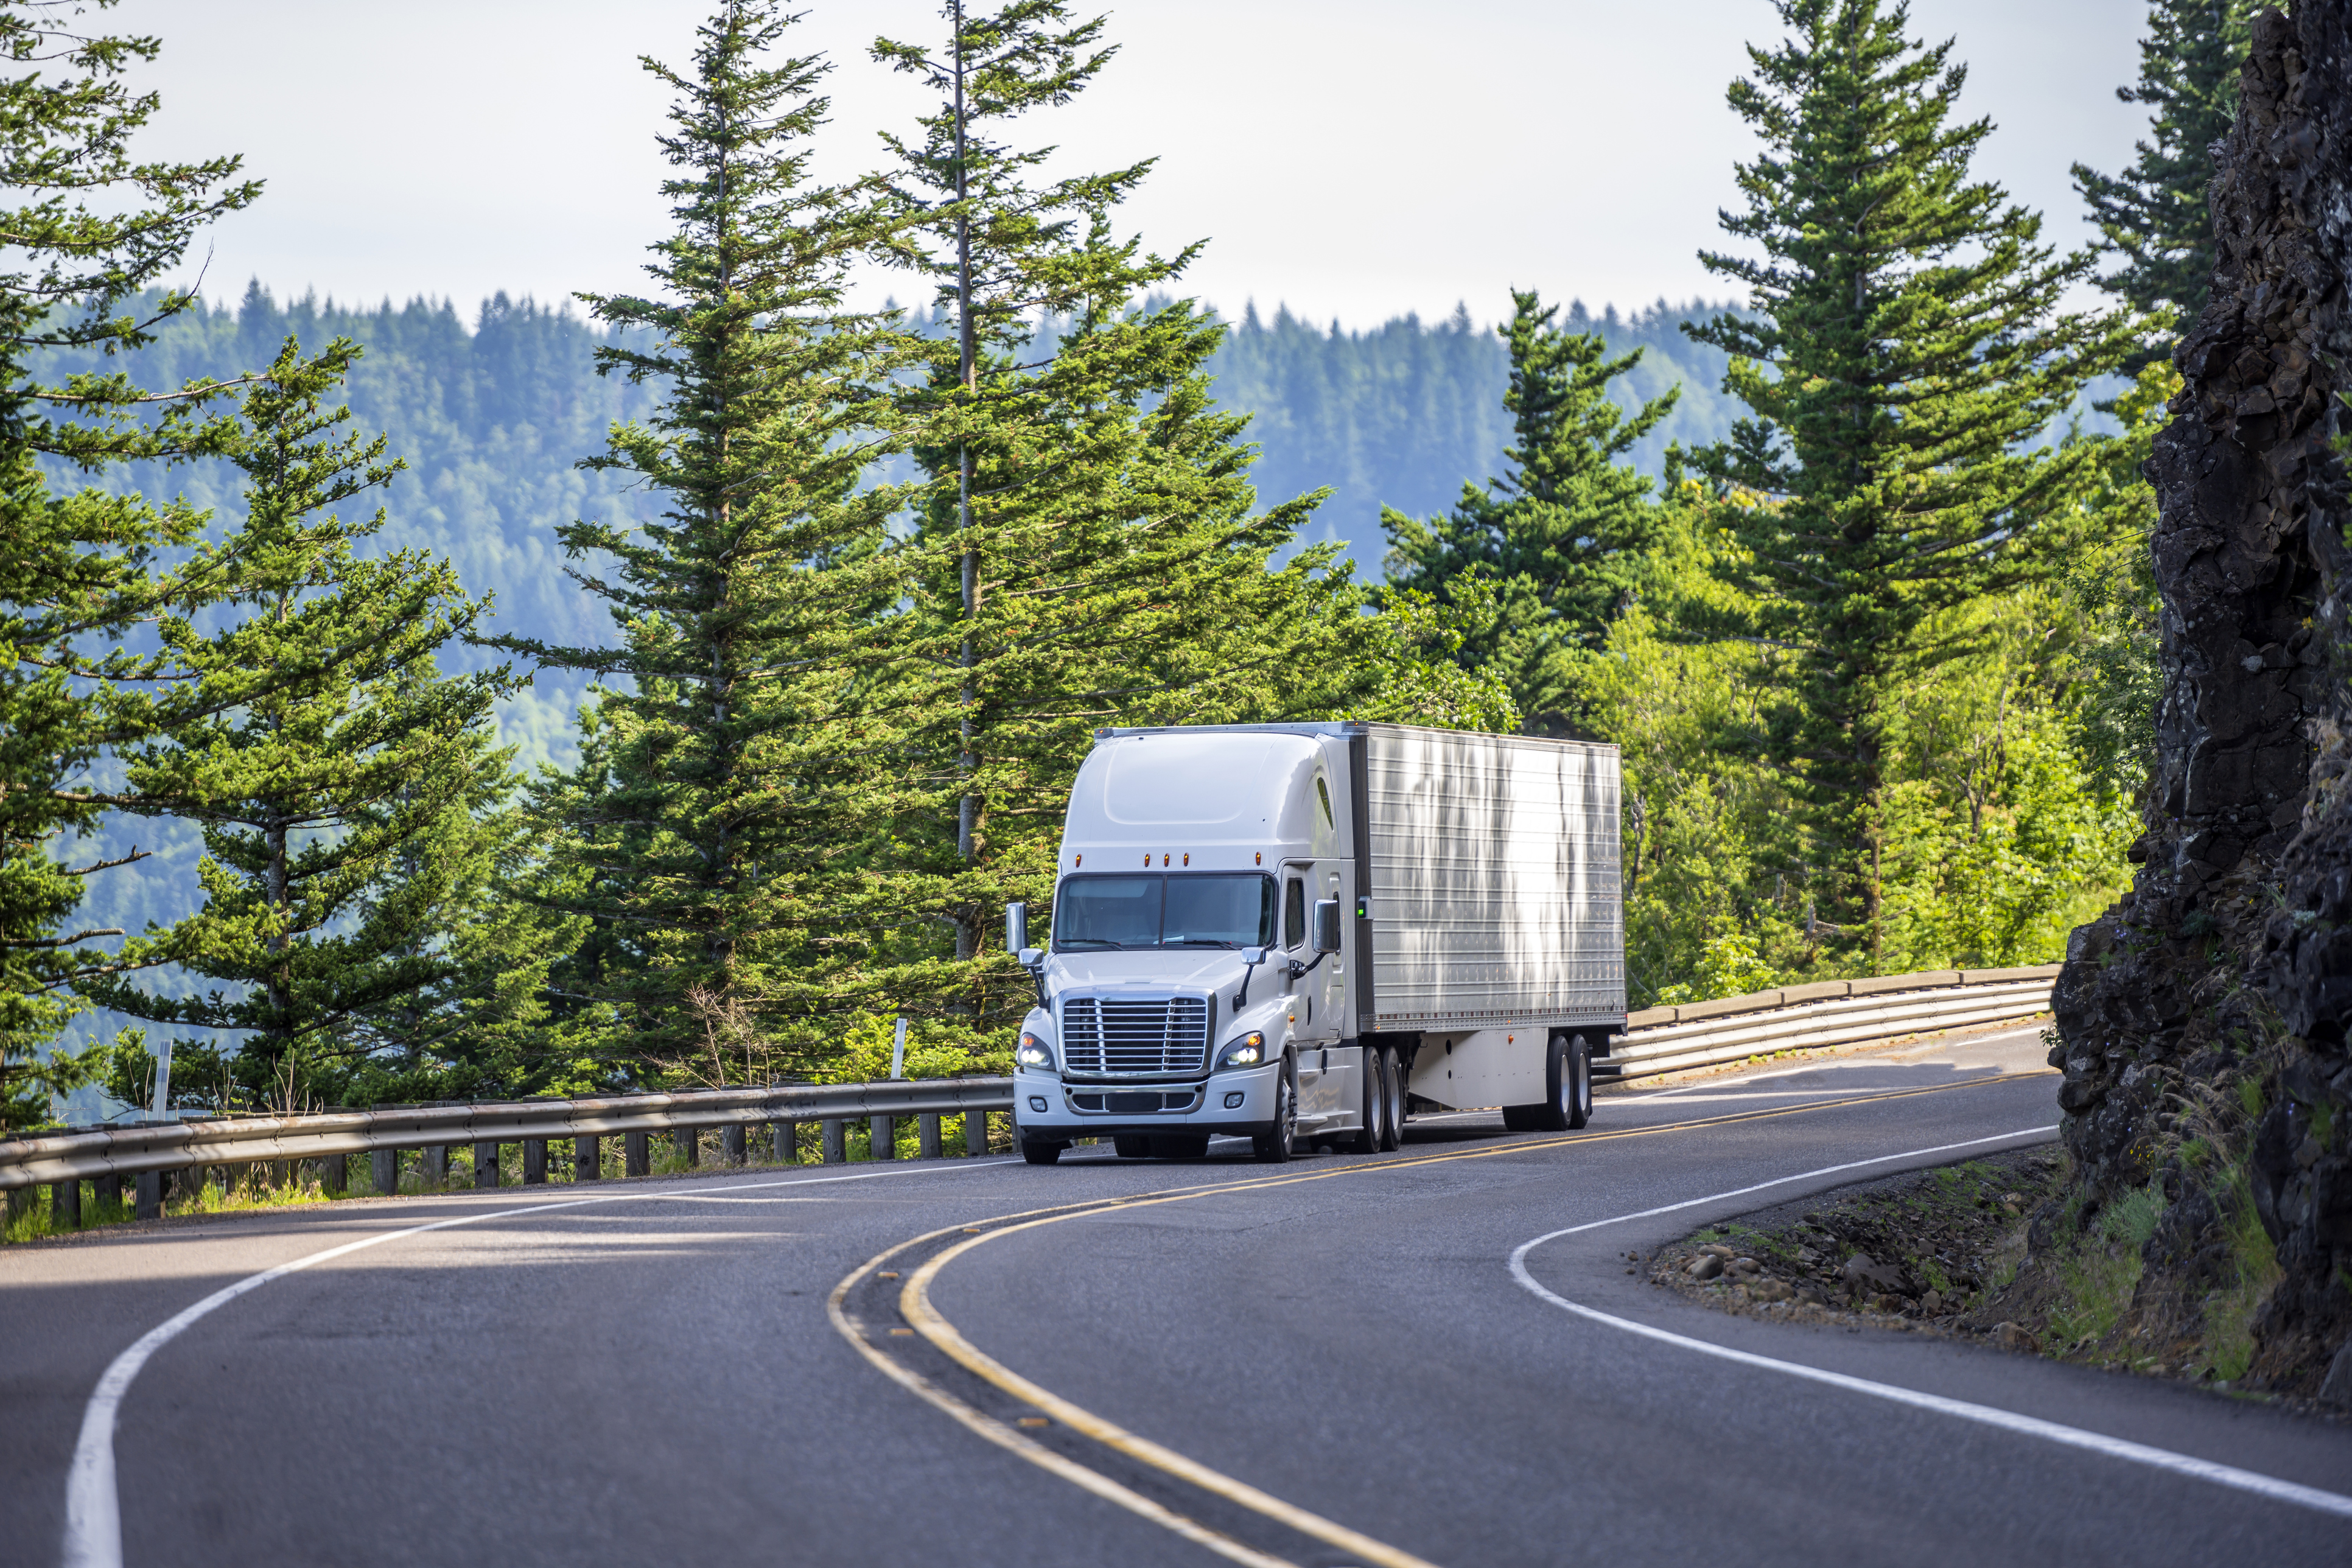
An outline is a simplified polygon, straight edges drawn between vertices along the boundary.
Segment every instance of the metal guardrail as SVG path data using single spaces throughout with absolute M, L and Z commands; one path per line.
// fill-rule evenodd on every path
M 1810 984 L 1692 1005 L 1650 1009 L 1629 1016 L 1628 1032 L 1595 1067 L 1596 1078 L 1619 1081 L 1704 1067 L 1725 1065 L 1785 1051 L 1818 1048 L 1908 1033 L 1968 1026 L 2030 1016 L 2046 1010 L 2060 965 L 1973 972 L 1948 971 Z
M 748 1129 L 770 1126 L 779 1162 L 796 1157 L 798 1124 L 818 1122 L 823 1160 L 845 1159 L 845 1123 L 868 1119 L 878 1148 L 890 1148 L 896 1118 L 918 1117 L 923 1155 L 940 1153 L 940 1117 L 962 1115 L 968 1152 L 987 1152 L 986 1114 L 1013 1109 L 1010 1078 L 962 1078 L 400 1107 L 290 1117 L 240 1116 L 116 1125 L 0 1141 L 0 1193 L 50 1185 L 59 1219 L 79 1223 L 80 1183 L 92 1180 L 118 1196 L 123 1177 L 136 1180 L 138 1213 L 159 1214 L 166 1173 L 241 1164 L 315 1162 L 329 1191 L 343 1191 L 347 1157 L 370 1154 L 376 1191 L 396 1190 L 401 1151 L 420 1151 L 428 1184 L 445 1184 L 449 1149 L 474 1146 L 476 1185 L 499 1184 L 502 1144 L 521 1143 L 525 1184 L 546 1180 L 550 1142 L 572 1140 L 574 1180 L 601 1177 L 604 1137 L 621 1136 L 626 1174 L 647 1173 L 650 1136 L 722 1129 L 724 1158 L 744 1161 Z M 2046 1010 L 2059 965 L 1984 972 L 1933 972 L 1867 980 L 1830 982 L 1635 1013 L 1610 1056 L 1594 1064 L 1597 1078 L 1621 1081 L 1783 1052 L 2023 1017 Z M 682 1148 L 695 1158 L 698 1141 L 687 1139 Z
M 646 1173 L 650 1135 L 725 1129 L 728 1158 L 741 1161 L 749 1127 L 771 1126 L 779 1153 L 795 1149 L 798 1124 L 818 1122 L 825 1161 L 844 1158 L 844 1128 L 849 1120 L 868 1119 L 882 1140 L 893 1136 L 884 1119 L 919 1118 L 923 1153 L 940 1153 L 940 1116 L 963 1115 L 968 1151 L 986 1151 L 985 1113 L 1012 1109 L 1012 1079 L 990 1077 L 640 1094 L 588 1099 L 410 1106 L 288 1117 L 242 1116 L 134 1123 L 0 1141 L 0 1192 L 52 1185 L 60 1216 L 79 1212 L 79 1185 L 85 1179 L 116 1186 L 125 1176 L 138 1179 L 141 1215 L 160 1209 L 163 1174 L 213 1166 L 316 1160 L 330 1190 L 341 1190 L 349 1155 L 374 1155 L 379 1191 L 395 1185 L 399 1151 L 422 1150 L 443 1174 L 448 1149 L 473 1145 L 478 1185 L 497 1184 L 500 1144 L 521 1143 L 526 1184 L 545 1180 L 547 1144 L 570 1138 L 581 1180 L 601 1175 L 603 1137 L 625 1139 L 624 1168 L 630 1175 Z

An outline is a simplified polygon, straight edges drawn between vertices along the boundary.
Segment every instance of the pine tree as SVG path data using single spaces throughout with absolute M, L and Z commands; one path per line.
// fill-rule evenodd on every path
M 86 1066 L 47 1049 L 77 1005 L 67 988 L 123 966 L 94 944 L 121 931 L 76 928 L 87 879 L 107 866 L 75 860 L 66 836 L 93 833 L 110 800 L 104 763 L 109 748 L 153 731 L 162 710 L 187 704 L 153 686 L 154 660 L 130 649 L 140 627 L 169 608 L 194 609 L 213 593 L 204 572 L 173 569 L 170 559 L 202 535 L 201 511 L 107 492 L 101 480 L 132 460 L 169 462 L 215 452 L 233 426 L 206 411 L 218 385 L 203 382 L 161 396 L 138 390 L 120 368 L 47 384 L 33 370 L 36 356 L 62 350 L 130 351 L 152 342 L 160 324 L 195 302 L 184 291 L 149 295 L 206 222 L 251 203 L 259 185 L 237 180 L 235 157 L 189 163 L 137 162 L 127 145 L 157 109 L 156 96 L 132 93 L 124 74 L 160 53 L 156 39 L 105 36 L 50 19 L 54 8 L 16 0 L 0 7 L 0 53 L 18 72 L 0 81 L 0 117 L 9 129 L 0 157 L 8 247 L 0 266 L 0 642 L 8 656 L 0 668 L 0 1130 L 46 1120 L 51 1093 L 75 1087 Z M 85 488 L 59 493 L 48 475 L 64 468 L 84 477 Z
M 1500 600 L 1492 626 L 1456 656 L 1472 668 L 1490 668 L 1502 677 L 1530 732 L 1586 733 L 1578 664 L 1600 645 L 1611 616 L 1640 593 L 1646 556 L 1661 526 L 1653 481 L 1626 462 L 1626 453 L 1674 409 L 1678 387 L 1627 414 L 1608 394 L 1609 384 L 1641 362 L 1641 349 L 1612 360 L 1599 334 L 1560 331 L 1536 292 L 1513 290 L 1514 319 L 1499 332 L 1509 347 L 1510 380 L 1503 403 L 1514 416 L 1513 443 L 1502 455 L 1512 470 L 1484 487 L 1466 484 L 1453 513 L 1426 524 L 1384 507 L 1390 583 L 1454 603 L 1461 578 L 1483 578 Z
M 2116 89 L 2118 100 L 2150 106 L 2152 139 L 2137 142 L 2135 165 L 2121 177 L 2110 177 L 2076 163 L 2071 172 L 2109 251 L 2121 257 L 2124 266 L 2097 281 L 2143 316 L 2169 319 L 2175 326 L 2154 336 L 2147 353 L 2161 353 L 2204 306 L 2216 258 L 2206 192 L 2214 174 L 2210 146 L 2227 133 L 2235 117 L 2239 72 L 2248 56 L 2255 0 L 2152 0 L 2138 84 Z
M 309 1103 L 333 1076 L 351 1019 L 440 978 L 443 900 L 433 896 L 446 868 L 421 867 L 418 886 L 390 900 L 374 896 L 403 855 L 451 811 L 485 806 L 506 782 L 506 754 L 482 744 L 494 700 L 511 685 L 502 669 L 443 679 L 433 673 L 434 651 L 471 628 L 483 607 L 465 597 L 447 562 L 412 551 L 360 560 L 352 544 L 382 528 L 385 514 L 349 525 L 329 510 L 390 479 L 381 437 L 365 443 L 344 430 L 345 410 L 324 405 L 357 352 L 344 342 L 307 361 L 293 342 L 241 395 L 246 434 L 229 454 L 247 478 L 247 517 L 222 552 L 219 602 L 242 614 L 211 633 L 187 616 L 167 616 L 159 631 L 172 676 L 205 696 L 202 712 L 176 717 L 164 732 L 121 748 L 130 808 L 197 823 L 205 843 L 200 910 L 125 944 L 125 959 L 142 967 L 166 962 L 231 988 L 192 996 L 163 995 L 120 974 L 84 982 L 89 1000 L 153 1023 L 245 1035 L 226 1057 L 197 1037 L 173 1069 L 188 1100 L 215 1106 Z
M 851 267 L 893 240 L 892 221 L 866 182 L 820 186 L 807 177 L 811 142 L 828 108 L 815 89 L 828 67 L 812 57 L 762 63 L 792 24 L 767 0 L 731 0 L 701 26 L 690 71 L 645 63 L 676 95 L 662 151 L 679 174 L 663 184 L 677 225 L 647 268 L 662 294 L 583 296 L 619 336 L 598 352 L 600 370 L 656 387 L 664 398 L 650 421 L 615 427 L 606 452 L 582 466 L 627 476 L 664 505 L 661 520 L 642 531 L 586 521 L 559 530 L 576 580 L 612 610 L 618 646 L 583 647 L 511 641 L 546 666 L 620 677 L 594 692 L 595 768 L 541 793 L 556 841 L 545 898 L 591 924 L 594 972 L 566 971 L 573 1007 L 615 1019 L 615 1070 L 651 1076 L 705 1074 L 703 1012 L 753 1018 L 793 1004 L 825 918 L 809 893 L 830 871 L 851 806 L 842 796 L 846 730 L 867 649 L 863 629 L 898 590 L 880 551 L 899 493 L 862 480 L 894 448 L 886 384 L 911 351 L 894 316 L 850 313 L 842 303 Z
M 421 791 L 405 787 L 362 816 L 368 831 L 400 835 L 359 906 L 363 923 L 411 935 L 387 955 L 423 960 L 417 984 L 352 1007 L 327 1072 L 335 1099 L 354 1105 L 594 1089 L 599 1082 L 583 1079 L 550 994 L 551 968 L 584 938 L 586 921 L 550 910 L 532 896 L 550 856 L 544 827 L 518 797 L 525 781 L 508 764 L 514 752 L 483 726 L 458 734 L 450 770 L 472 779 L 470 790 L 444 797 L 438 810 L 418 812 Z M 432 668 L 415 665 L 394 684 L 394 702 L 414 703 L 439 677 Z
M 1884 706 L 1894 684 L 1966 646 L 1924 639 L 1920 630 L 1938 611 L 2050 574 L 2064 552 L 2074 493 L 2096 477 L 2098 444 L 2036 445 L 2094 376 L 2112 371 L 2131 345 L 2125 321 L 2059 310 L 2060 296 L 2092 268 L 2089 252 L 2061 257 L 2037 242 L 2042 220 L 1968 170 L 1990 121 L 1952 122 L 1965 73 L 1950 49 L 1906 41 L 1907 8 L 1870 0 L 1779 0 L 1791 36 L 1775 49 L 1749 48 L 1757 75 L 1733 83 L 1728 100 L 1763 140 L 1763 154 L 1738 168 L 1748 210 L 1724 217 L 1726 231 L 1761 248 L 1762 258 L 1702 252 L 1705 266 L 1749 288 L 1752 316 L 1720 315 L 1691 333 L 1733 355 L 1726 386 L 1754 411 L 1702 465 L 1724 491 L 1720 514 L 1733 539 L 1726 576 L 1755 606 L 1735 632 L 1788 650 L 1790 682 L 1766 744 L 1809 808 L 1800 858 L 1822 878 L 1822 913 L 1874 963 L 1885 783 Z
M 1114 233 L 1113 214 L 1151 165 L 1047 180 L 1039 172 L 1050 150 L 1013 147 L 1014 121 L 1074 98 L 1109 61 L 1099 20 L 1074 24 L 1058 0 L 1017 0 L 988 16 L 968 16 L 954 0 L 941 49 L 878 39 L 876 57 L 920 78 L 940 95 L 916 139 L 890 141 L 903 165 L 895 192 L 929 247 L 919 263 L 956 336 L 934 345 L 929 382 L 907 398 L 934 493 L 907 549 L 909 606 L 882 629 L 912 656 L 901 677 L 895 785 L 877 859 L 902 868 L 872 900 L 869 997 L 970 1035 L 1018 1017 L 1029 983 L 983 939 L 1007 900 L 1046 902 L 1067 788 L 1097 726 L 1272 718 L 1325 710 L 1369 674 L 1359 666 L 1371 637 L 1355 587 L 1324 546 L 1271 566 L 1310 516 L 1319 493 L 1255 511 L 1244 417 L 1214 412 L 1206 368 L 1224 329 L 1194 301 L 1140 303 L 1175 282 L 1199 246 L 1162 258 Z

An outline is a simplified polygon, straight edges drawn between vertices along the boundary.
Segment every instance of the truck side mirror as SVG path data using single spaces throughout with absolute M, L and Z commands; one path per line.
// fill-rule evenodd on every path
M 1006 950 L 1009 954 L 1019 954 L 1029 946 L 1027 932 L 1026 902 L 1015 901 L 1008 903 L 1005 911 Z
M 1023 947 L 1017 954 L 1017 962 L 1025 968 L 1035 969 L 1043 963 L 1045 955 L 1043 949 L 1033 947 Z
M 1340 902 L 1337 900 L 1319 900 L 1314 904 L 1313 920 L 1314 950 L 1318 953 L 1332 953 L 1340 951 Z

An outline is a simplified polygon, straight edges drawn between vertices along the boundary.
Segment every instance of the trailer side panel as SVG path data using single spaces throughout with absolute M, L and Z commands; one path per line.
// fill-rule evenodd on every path
M 1373 959 L 1371 1029 L 1433 1032 L 1523 1025 L 1592 1023 L 1621 1026 L 1625 1009 L 1619 847 L 1619 759 L 1614 746 L 1373 724 L 1366 727 L 1363 796 L 1367 808 Z

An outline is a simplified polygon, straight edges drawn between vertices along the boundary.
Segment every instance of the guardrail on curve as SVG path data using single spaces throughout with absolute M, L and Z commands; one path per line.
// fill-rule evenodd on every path
M 140 1215 L 160 1213 L 165 1175 L 216 1166 L 314 1161 L 329 1191 L 343 1190 L 348 1156 L 371 1154 L 376 1190 L 396 1190 L 400 1152 L 419 1150 L 434 1181 L 446 1177 L 448 1150 L 474 1145 L 477 1185 L 498 1184 L 500 1145 L 521 1143 L 525 1184 L 546 1180 L 548 1144 L 572 1139 L 575 1180 L 601 1176 L 604 1137 L 623 1137 L 625 1173 L 646 1173 L 650 1135 L 722 1129 L 725 1158 L 740 1163 L 749 1128 L 769 1126 L 780 1163 L 797 1152 L 797 1126 L 818 1122 L 823 1160 L 844 1160 L 847 1121 L 869 1119 L 879 1147 L 889 1147 L 895 1118 L 918 1117 L 923 1154 L 940 1153 L 940 1117 L 962 1116 L 968 1152 L 987 1151 L 986 1114 L 1013 1109 L 1011 1079 L 962 1078 L 399 1107 L 287 1117 L 239 1116 L 118 1125 L 0 1140 L 0 1193 L 51 1185 L 59 1218 L 79 1217 L 80 1183 L 137 1181 Z M 1979 972 L 1943 972 L 1823 983 L 1635 1013 L 1596 1075 L 1615 1082 L 1792 1050 L 2029 1016 L 2045 1010 L 2059 965 Z
M 1620 1081 L 1707 1066 L 1724 1065 L 1783 1051 L 1817 1048 L 1898 1035 L 2029 1017 L 2048 1009 L 2051 991 L 2061 966 L 2050 965 L 1986 971 L 1939 971 L 1861 980 L 1824 982 L 1688 1005 L 1649 1009 L 1629 1015 L 1627 1033 L 1595 1067 L 1597 1078 Z
M 377 1190 L 393 1191 L 401 1151 L 422 1151 L 429 1171 L 446 1174 L 447 1150 L 474 1145 L 477 1185 L 498 1185 L 499 1145 L 521 1143 L 525 1184 L 546 1180 L 548 1144 L 570 1138 L 579 1180 L 601 1176 L 604 1137 L 622 1136 L 625 1174 L 647 1173 L 650 1135 L 721 1128 L 728 1159 L 743 1160 L 748 1128 L 769 1126 L 779 1155 L 796 1149 L 799 1124 L 818 1122 L 824 1161 L 843 1159 L 845 1122 L 868 1118 L 887 1147 L 884 1119 L 919 1118 L 924 1154 L 940 1153 L 940 1117 L 961 1114 L 970 1152 L 986 1152 L 985 1114 L 1012 1109 L 1011 1079 L 989 1077 L 761 1088 L 399 1107 L 283 1117 L 239 1116 L 141 1122 L 0 1141 L 0 1192 L 51 1185 L 61 1218 L 79 1212 L 79 1185 L 85 1179 L 114 1185 L 126 1176 L 138 1180 L 138 1210 L 143 1218 L 160 1210 L 163 1175 L 220 1165 L 316 1161 L 329 1191 L 342 1191 L 349 1155 L 371 1154 Z

